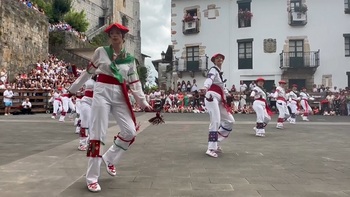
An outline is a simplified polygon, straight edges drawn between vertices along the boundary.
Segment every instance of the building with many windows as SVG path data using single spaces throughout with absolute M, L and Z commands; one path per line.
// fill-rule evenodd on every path
M 141 46 L 140 23 L 140 5 L 139 0 L 74 0 L 72 7 L 79 12 L 83 10 L 85 11 L 87 18 L 89 22 L 89 26 L 87 32 L 85 32 L 89 39 L 91 39 L 95 36 L 104 31 L 107 26 L 115 22 L 121 23 L 125 26 L 127 26 L 130 30 L 126 36 L 125 41 L 125 46 L 127 51 L 135 55 L 141 65 L 143 65 L 143 58 L 141 54 Z M 90 56 L 91 51 L 85 51 L 81 53 L 88 53 Z
M 350 85 L 350 28 L 348 24 L 350 20 L 350 0 L 341 1 L 311 0 L 206 0 L 172 0 L 172 35 L 174 70 L 171 81 L 191 81 L 195 78 L 199 87 L 203 85 L 207 71 L 213 65 L 209 58 L 216 53 L 223 53 L 226 57 L 223 67 L 224 74 L 227 79 L 227 86 L 238 85 L 241 80 L 247 84 L 259 77 L 263 77 L 267 80 L 266 85 L 267 91 L 281 79 L 286 80 L 289 86 L 296 84 L 310 88 L 315 84 L 343 88 Z

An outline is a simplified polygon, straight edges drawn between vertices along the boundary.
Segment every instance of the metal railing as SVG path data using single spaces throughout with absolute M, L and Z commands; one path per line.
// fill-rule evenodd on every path
M 284 52 L 280 53 L 280 68 L 317 68 L 320 64 L 320 50 L 316 51 L 302 52 Z
M 208 56 L 204 55 L 205 56 L 199 56 L 198 65 L 198 70 L 190 70 L 188 69 L 188 65 L 187 58 L 183 59 L 176 59 L 175 62 L 175 68 L 177 72 L 180 71 L 195 71 L 193 72 L 199 71 L 203 71 L 208 69 Z

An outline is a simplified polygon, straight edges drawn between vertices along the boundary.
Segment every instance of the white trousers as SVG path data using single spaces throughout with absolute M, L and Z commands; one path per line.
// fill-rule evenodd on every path
M 70 109 L 74 111 L 75 111 L 75 106 L 72 101 L 69 97 L 63 97 L 61 98 L 62 102 L 62 106 L 63 108 L 62 113 L 63 111 L 65 115 L 68 111 Z
M 259 100 L 255 100 L 253 103 L 253 110 L 255 111 L 257 119 L 256 121 L 257 123 L 256 130 L 256 134 L 265 134 L 265 127 L 271 119 L 271 118 L 268 114 L 266 110 L 266 106 L 265 102 Z
M 284 119 L 290 116 L 289 111 L 287 107 L 287 105 L 285 101 L 281 100 L 277 100 L 276 103 L 277 108 L 279 112 L 277 124 L 277 126 L 283 126 Z
M 312 109 L 307 100 L 301 100 L 300 103 L 304 111 L 304 114 L 303 115 L 307 117 L 311 112 L 312 114 Z
M 213 98 L 213 100 L 211 101 L 207 101 L 209 100 L 205 99 L 205 105 L 208 111 L 210 118 L 209 132 L 208 145 L 208 149 L 211 150 L 217 150 L 218 144 L 218 142 L 220 142 L 227 138 L 232 130 L 233 124 L 235 120 L 232 114 L 230 114 L 222 104 L 220 95 L 214 92 L 210 91 L 208 92 L 207 93 L 206 98 L 209 98 L 211 94 Z
M 283 118 L 283 119 L 288 117 L 290 114 L 289 115 L 289 110 L 288 110 L 286 102 L 279 100 L 278 99 L 276 103 L 277 107 L 277 108 L 279 112 L 279 114 L 278 118 Z
M 80 110 L 80 126 L 83 130 L 84 128 L 87 136 L 88 135 L 89 129 L 91 125 L 91 105 L 86 102 L 81 102 L 79 106 Z M 88 137 L 84 137 L 80 135 L 80 142 L 79 144 L 83 146 L 87 146 L 87 143 Z
M 58 113 L 62 111 L 62 104 L 60 100 L 54 100 L 53 103 L 53 116 L 56 116 Z
M 297 105 L 297 101 L 293 100 L 289 102 L 287 106 L 290 107 L 291 111 L 291 118 L 292 122 L 294 122 L 295 124 L 296 120 L 296 115 L 298 106 Z
M 116 165 L 120 160 L 124 152 L 128 149 L 130 142 L 125 141 L 130 141 L 135 137 L 136 133 L 135 125 L 131 117 L 131 113 L 128 108 L 122 92 L 121 86 L 96 82 L 94 89 L 94 96 L 91 109 L 91 125 L 89 135 L 90 144 L 92 140 L 97 140 L 101 141 L 100 151 L 102 154 L 103 149 L 103 145 L 106 141 L 106 134 L 108 126 L 109 116 L 110 112 L 119 126 L 121 131 L 118 135 L 119 136 L 103 156 L 107 162 Z M 97 182 L 100 175 L 100 169 L 102 158 L 100 157 L 90 157 L 88 161 L 88 167 L 86 175 L 86 182 L 89 184 Z

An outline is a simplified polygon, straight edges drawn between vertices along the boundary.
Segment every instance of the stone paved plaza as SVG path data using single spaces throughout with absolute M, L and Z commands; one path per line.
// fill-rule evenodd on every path
M 276 116 L 267 129 L 267 136 L 263 138 L 254 137 L 254 115 L 235 115 L 236 122 L 233 133 L 222 145 L 224 152 L 217 158 L 212 158 L 205 155 L 207 143 L 208 114 L 165 114 L 166 124 L 154 127 L 146 121 L 155 114 L 139 113 L 138 118 L 142 125 L 135 143 L 130 147 L 123 160 L 117 167 L 118 177 L 110 177 L 102 164 L 100 183 L 102 190 L 99 194 L 91 193 L 87 190 L 84 177 L 87 161 L 85 153 L 77 151 L 78 135 L 74 133 L 73 121 L 61 123 L 44 114 L 23 116 L 0 116 L 0 197 L 49 197 L 53 196 L 68 197 L 112 196 L 129 197 L 166 197 L 170 196 L 185 197 L 195 196 L 200 197 L 285 197 L 341 197 L 350 196 L 350 117 L 335 117 L 311 116 L 311 122 L 299 122 L 295 125 L 286 124 L 284 130 L 275 130 Z M 111 145 L 113 137 L 120 129 L 111 119 L 109 130 L 109 140 L 105 149 Z

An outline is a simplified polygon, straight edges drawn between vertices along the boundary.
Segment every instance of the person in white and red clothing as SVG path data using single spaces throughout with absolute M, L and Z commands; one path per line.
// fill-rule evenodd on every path
M 254 100 L 253 104 L 253 108 L 255 112 L 257 117 L 256 126 L 254 129 L 256 133 L 255 135 L 258 137 L 265 137 L 265 128 L 268 123 L 271 119 L 272 112 L 271 111 L 267 103 L 267 94 L 263 87 L 265 80 L 262 78 L 258 78 L 256 81 L 257 86 L 254 87 L 251 93 L 250 98 L 251 96 Z
M 62 88 L 61 92 L 60 97 L 62 104 L 62 111 L 59 120 L 59 122 L 64 122 L 65 120 L 66 115 L 69 109 L 71 109 L 72 112 L 75 111 L 75 107 L 71 100 L 70 95 L 66 88 Z
M 287 107 L 287 99 L 288 99 L 286 94 L 285 87 L 286 82 L 284 80 L 280 80 L 282 81 L 279 81 L 279 85 L 276 89 L 275 93 L 274 93 L 273 97 L 276 98 L 276 102 L 277 108 L 279 113 L 276 128 L 279 129 L 283 129 L 284 127 L 283 123 L 289 116 L 290 115 Z
M 96 75 L 86 81 L 85 77 L 89 77 L 89 75 L 85 74 L 79 77 L 72 85 L 69 89 L 69 92 L 77 92 L 78 89 L 83 85 L 84 85 L 84 96 L 81 98 L 79 106 L 79 130 L 80 128 L 79 135 L 79 143 L 78 150 L 82 151 L 86 151 L 87 150 L 89 129 L 91 126 L 91 108 L 93 97 L 93 91 L 96 79 Z M 81 83 L 85 81 L 85 85 Z
M 288 102 L 287 106 L 289 106 L 291 110 L 291 116 L 289 120 L 289 121 L 291 124 L 295 124 L 296 122 L 296 115 L 298 108 L 298 104 L 300 100 L 299 93 L 297 91 L 297 86 L 298 85 L 294 84 L 292 86 L 292 92 L 291 90 L 288 94 Z
M 225 56 L 219 53 L 212 56 L 211 60 L 215 65 L 209 69 L 208 73 L 207 78 L 204 83 L 204 86 L 206 90 L 205 99 L 205 106 L 208 111 L 210 116 L 210 120 L 208 142 L 208 148 L 206 154 L 212 157 L 217 158 L 218 154 L 222 152 L 222 147 L 218 146 L 218 142 L 220 142 L 227 138 L 232 130 L 234 119 L 232 113 L 230 113 L 229 108 L 226 102 L 226 96 L 230 94 L 227 89 L 225 84 L 226 80 L 223 79 L 223 74 L 221 70 L 222 66 Z
M 305 121 L 309 121 L 308 116 L 313 113 L 311 106 L 309 104 L 309 100 L 314 100 L 314 98 L 309 95 L 306 91 L 306 89 L 304 86 L 301 90 L 300 94 L 300 98 L 301 98 L 300 104 L 304 111 L 302 115 L 300 116 L 302 116 L 302 120 Z
M 88 190 L 92 192 L 97 192 L 101 190 L 98 180 L 100 175 L 100 168 L 102 161 L 106 164 L 106 168 L 109 175 L 116 176 L 116 166 L 130 145 L 134 142 L 136 134 L 137 126 L 134 114 L 128 97 L 127 86 L 128 85 L 137 102 L 143 108 L 153 109 L 148 103 L 142 90 L 142 86 L 138 76 L 134 57 L 127 53 L 123 47 L 125 34 L 129 31 L 126 27 L 118 23 L 114 23 L 106 28 L 105 31 L 108 35 L 111 42 L 111 46 L 98 47 L 95 51 L 88 68 L 81 75 L 88 75 L 97 74 L 97 80 L 94 87 L 93 99 L 91 109 L 91 127 L 89 131 L 89 146 L 87 152 L 89 158 L 86 176 Z M 106 142 L 106 134 L 108 126 L 108 116 L 110 112 L 112 114 L 120 128 L 121 132 L 113 139 L 113 145 L 103 154 L 104 145 Z M 86 80 L 81 80 L 81 83 L 85 83 L 90 77 L 83 78 Z
M 52 98 L 50 100 L 53 104 L 53 113 L 51 117 L 53 119 L 55 119 L 58 113 L 62 111 L 62 101 L 60 96 L 60 92 L 59 90 L 55 90 L 53 93 Z

